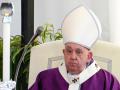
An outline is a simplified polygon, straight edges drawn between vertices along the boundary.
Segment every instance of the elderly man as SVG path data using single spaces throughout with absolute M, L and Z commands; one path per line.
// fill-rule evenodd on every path
M 65 47 L 63 51 L 64 57 L 64 61 L 65 61 L 60 67 L 47 70 L 43 71 L 39 73 L 35 82 L 29 90 L 120 90 L 120 85 L 116 78 L 111 74 L 105 70 L 100 68 L 93 59 L 93 54 L 90 49 L 92 49 L 91 48 L 101 35 L 101 27 L 100 23 L 98 19 L 93 12 L 86 8 L 82 6 L 79 7 L 75 9 L 70 13 L 66 16 L 62 24 L 63 40 Z

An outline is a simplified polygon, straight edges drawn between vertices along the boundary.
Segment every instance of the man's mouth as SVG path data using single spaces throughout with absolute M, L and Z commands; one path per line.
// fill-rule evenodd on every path
M 76 63 L 70 63 L 70 66 L 76 66 L 78 64 Z

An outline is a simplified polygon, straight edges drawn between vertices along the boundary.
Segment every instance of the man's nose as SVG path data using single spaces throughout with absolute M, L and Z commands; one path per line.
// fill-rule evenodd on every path
M 71 57 L 72 60 L 76 60 L 77 58 L 77 56 L 75 52 L 72 52 Z

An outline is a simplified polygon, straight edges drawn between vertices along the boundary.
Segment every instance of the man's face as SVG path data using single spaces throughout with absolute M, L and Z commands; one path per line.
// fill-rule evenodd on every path
M 90 62 L 90 61 L 92 57 L 92 52 L 91 52 L 86 48 L 81 46 L 81 45 L 73 43 L 66 43 L 65 45 L 65 49 L 63 49 L 64 56 L 66 67 L 69 73 L 70 72 L 72 74 L 78 74 L 84 70 L 86 66 L 87 63 Z

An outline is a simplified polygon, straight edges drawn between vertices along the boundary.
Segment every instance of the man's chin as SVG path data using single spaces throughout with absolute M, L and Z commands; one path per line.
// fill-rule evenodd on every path
M 74 74 L 79 74 L 81 72 L 77 70 L 72 68 L 72 69 L 69 70 L 69 73 Z

